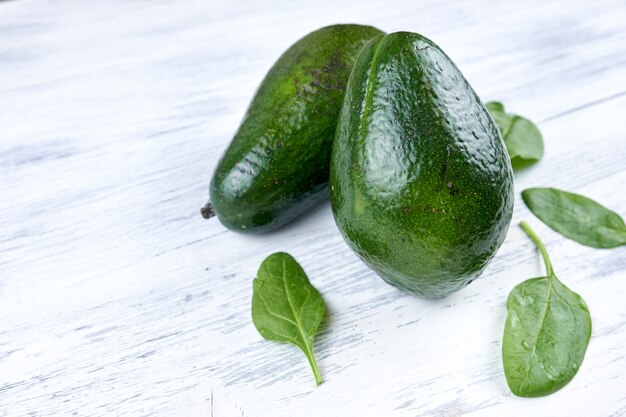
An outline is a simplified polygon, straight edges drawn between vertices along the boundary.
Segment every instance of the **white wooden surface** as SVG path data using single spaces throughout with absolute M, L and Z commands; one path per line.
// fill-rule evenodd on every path
M 626 248 L 598 251 L 561 238 L 530 215 L 518 196 L 510 235 L 484 276 L 462 291 L 441 301 L 426 301 L 403 294 L 382 282 L 350 252 L 337 232 L 327 202 L 287 228 L 264 236 L 243 236 L 228 231 L 216 221 L 204 221 L 199 215 L 213 168 L 237 126 L 259 81 L 282 51 L 307 32 L 334 22 L 370 23 L 386 31 L 411 30 L 430 36 L 452 57 L 484 100 L 500 99 L 510 109 L 538 122 L 547 143 L 544 161 L 516 177 L 517 192 L 529 186 L 555 186 L 589 195 L 624 215 L 626 211 L 626 9 L 625 0 L 491 1 L 332 1 L 247 2 L 221 1 L 23 1 L 0 1 L 0 416 L 328 416 L 626 416 Z M 557 273 L 567 285 L 584 296 L 590 307 L 595 329 L 580 373 L 566 388 L 545 399 L 519 399 L 508 391 L 499 357 L 507 294 L 516 283 L 542 273 L 538 255 L 516 224 L 528 219 L 548 245 Z M 330 306 L 328 322 L 315 344 L 325 383 L 316 389 L 304 356 L 295 348 L 261 340 L 250 319 L 251 280 L 264 257 L 277 250 L 289 251 L 299 260 Z

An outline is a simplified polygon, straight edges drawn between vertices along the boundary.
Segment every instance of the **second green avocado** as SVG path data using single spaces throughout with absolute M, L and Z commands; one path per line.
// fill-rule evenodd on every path
M 435 43 L 416 33 L 399 32 L 374 38 L 362 50 L 351 73 L 338 123 L 331 159 L 330 182 L 331 201 L 336 222 L 346 241 L 357 254 L 386 281 L 407 292 L 428 298 L 441 298 L 464 287 L 481 273 L 504 240 L 512 216 L 513 188 L 511 163 L 498 129 L 474 91 L 454 64 Z
M 349 75 L 358 53 L 368 41 L 383 32 L 369 26 L 347 24 L 329 26 L 310 33 L 290 47 L 271 68 L 256 93 L 235 136 L 219 162 L 210 184 L 210 204 L 203 213 L 208 218 L 213 210 L 221 222 L 230 229 L 243 232 L 260 232 L 272 230 L 290 221 L 327 197 L 330 156 L 336 123 Z

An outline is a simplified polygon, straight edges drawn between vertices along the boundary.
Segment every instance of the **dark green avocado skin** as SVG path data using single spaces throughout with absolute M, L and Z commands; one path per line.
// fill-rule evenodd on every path
M 400 32 L 374 38 L 363 49 L 356 62 L 349 80 L 338 124 L 331 158 L 330 189 L 331 202 L 336 222 L 347 243 L 364 261 L 386 281 L 409 293 L 428 298 L 441 298 L 464 287 L 479 276 L 504 240 L 511 220 L 513 205 L 513 185 L 510 161 L 498 129 L 476 94 L 453 63 L 436 44 L 419 34 Z
M 336 124 L 350 71 L 359 52 L 368 41 L 383 32 L 369 26 L 347 24 L 326 27 L 310 33 L 290 47 L 273 66 L 262 82 L 228 148 L 223 155 L 214 173 L 210 186 L 210 202 L 221 223 L 231 230 L 245 232 L 261 232 L 275 229 L 297 217 L 328 196 L 329 161 Z

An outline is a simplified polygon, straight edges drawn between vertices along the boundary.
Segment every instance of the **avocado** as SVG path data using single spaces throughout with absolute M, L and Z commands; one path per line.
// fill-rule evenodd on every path
M 373 38 L 362 50 L 351 73 L 338 122 L 331 158 L 330 179 L 330 197 L 335 220 L 345 240 L 361 259 L 385 280 L 406 292 L 427 298 L 441 298 L 464 287 L 479 276 L 504 240 L 511 219 L 513 206 L 513 184 L 510 160 L 498 129 L 477 95 L 451 60 L 434 42 L 416 33 L 400 32 Z
M 290 47 L 272 67 L 262 82 L 229 146 L 218 163 L 210 185 L 210 203 L 202 211 L 205 218 L 216 214 L 223 225 L 232 230 L 246 232 L 261 232 L 275 229 L 297 217 L 328 196 L 328 183 L 330 156 L 336 123 L 349 75 L 358 53 L 369 40 L 382 32 L 370 26 L 346 24 L 325 27 L 309 34 Z

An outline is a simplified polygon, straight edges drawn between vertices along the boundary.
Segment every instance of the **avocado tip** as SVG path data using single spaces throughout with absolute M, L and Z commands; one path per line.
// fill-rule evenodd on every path
M 208 203 L 199 210 L 201 214 L 204 219 L 209 219 L 215 216 L 215 212 L 210 202 L 206 202 Z

